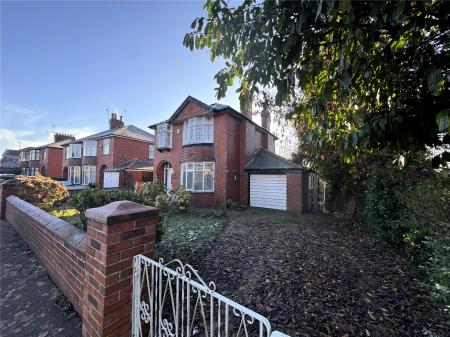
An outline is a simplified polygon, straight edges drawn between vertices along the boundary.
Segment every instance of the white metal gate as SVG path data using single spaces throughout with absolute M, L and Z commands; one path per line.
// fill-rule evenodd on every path
M 178 260 L 174 260 L 165 264 L 162 259 L 157 262 L 142 255 L 134 256 L 132 331 L 132 337 L 198 337 L 202 336 L 209 337 L 290 337 L 279 332 L 272 332 L 270 323 L 265 317 L 239 304 L 216 292 L 216 285 L 212 282 L 206 284 L 193 267 Z

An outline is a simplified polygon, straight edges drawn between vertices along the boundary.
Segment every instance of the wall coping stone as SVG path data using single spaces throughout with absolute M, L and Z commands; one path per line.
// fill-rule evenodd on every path
M 127 200 L 122 201 L 116 201 L 104 206 L 100 207 L 87 209 L 85 213 L 86 218 L 103 224 L 110 225 L 117 223 L 133 220 L 137 220 L 152 217 L 158 216 L 159 210 L 153 207 L 143 205 Z
M 26 215 L 36 220 L 41 226 L 60 238 L 65 242 L 71 245 L 77 250 L 84 251 L 84 246 L 85 244 L 84 239 L 86 236 L 86 232 L 78 228 L 63 220 L 56 217 L 33 205 L 13 195 L 7 198 L 7 201 L 23 211 Z

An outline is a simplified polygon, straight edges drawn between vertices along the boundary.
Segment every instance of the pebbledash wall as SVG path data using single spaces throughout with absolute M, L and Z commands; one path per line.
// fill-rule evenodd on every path
M 143 254 L 149 257 L 154 257 L 154 251 L 156 235 L 156 222 L 158 215 L 157 209 L 127 201 L 118 201 L 102 207 L 87 210 L 86 215 L 88 219 L 87 231 L 85 232 L 53 216 L 15 196 L 18 185 L 14 180 L 1 183 L 0 195 L 2 200 L 0 212 L 30 246 L 47 270 L 51 277 L 73 305 L 82 318 L 83 324 L 82 328 L 84 337 L 96 337 L 131 336 L 131 326 L 132 263 L 134 255 Z

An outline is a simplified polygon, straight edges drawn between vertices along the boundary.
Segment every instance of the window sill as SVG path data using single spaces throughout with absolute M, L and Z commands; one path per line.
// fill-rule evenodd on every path
M 211 194 L 215 193 L 215 191 L 196 191 L 186 190 L 192 194 L 206 194 L 210 193 Z
M 210 143 L 197 143 L 187 144 L 183 144 L 182 147 L 188 147 L 203 146 L 212 146 L 215 144 L 212 142 Z

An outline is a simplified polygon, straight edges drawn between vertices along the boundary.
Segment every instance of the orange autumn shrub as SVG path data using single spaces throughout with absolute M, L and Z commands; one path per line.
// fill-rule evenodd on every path
M 59 182 L 50 178 L 41 175 L 31 176 L 26 176 L 20 175 L 15 178 L 20 184 L 19 197 L 24 200 L 31 203 L 36 206 L 44 209 L 48 209 L 54 205 L 54 204 L 63 200 L 69 196 L 67 189 Z

